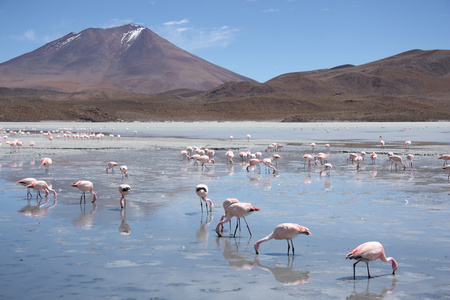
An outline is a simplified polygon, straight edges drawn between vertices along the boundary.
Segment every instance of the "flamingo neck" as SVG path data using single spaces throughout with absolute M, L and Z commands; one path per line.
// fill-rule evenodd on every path
M 259 240 L 254 244 L 254 248 L 257 253 L 260 245 L 260 244 L 269 240 L 273 239 L 273 235 L 271 232 L 271 234 Z

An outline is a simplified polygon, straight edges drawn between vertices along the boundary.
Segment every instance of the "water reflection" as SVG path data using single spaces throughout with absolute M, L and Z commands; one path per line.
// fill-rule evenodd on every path
M 18 212 L 24 215 L 37 218 L 43 218 L 47 216 L 49 210 L 56 206 L 57 202 L 57 198 L 55 197 L 52 205 L 45 207 L 42 206 L 46 205 L 49 201 L 48 195 L 44 197 L 45 201 L 41 203 L 42 199 L 38 200 L 36 200 L 37 205 L 31 205 L 31 202 L 30 204 L 31 199 L 27 199 L 27 205 L 20 209 Z
M 126 221 L 126 210 L 125 208 L 121 208 L 120 212 L 121 218 L 121 223 L 118 229 L 119 233 L 123 235 L 128 235 L 131 233 L 131 229 L 129 225 Z
M 201 223 L 200 228 L 197 230 L 196 235 L 196 240 L 197 242 L 205 245 L 206 246 L 207 246 L 209 233 L 207 228 L 211 223 L 212 222 L 214 217 L 212 212 L 206 214 L 206 218 L 204 222 L 203 219 L 203 214 L 202 212 Z
M 216 238 L 216 242 L 220 248 L 220 241 L 223 240 L 224 242 L 223 252 L 223 256 L 227 261 L 230 267 L 234 270 L 242 271 L 243 270 L 250 270 L 256 266 L 254 259 L 248 257 L 243 253 L 239 252 L 239 247 L 240 239 L 236 240 L 233 246 L 229 239 L 224 239 Z M 250 238 L 247 243 L 247 248 L 249 245 Z
M 94 203 L 92 203 L 92 210 L 88 213 L 86 213 L 86 207 L 85 203 L 80 205 L 81 212 L 80 216 L 74 221 L 74 226 L 79 229 L 88 230 L 92 228 L 93 227 L 94 215 L 97 210 L 97 205 Z
M 309 271 L 305 271 L 299 270 L 293 268 L 293 264 L 295 257 L 288 257 L 288 259 L 286 267 L 276 266 L 274 267 L 262 265 L 259 260 L 257 255 L 254 260 L 257 267 L 258 267 L 269 272 L 273 275 L 277 282 L 283 285 L 294 285 L 303 284 L 308 282 L 310 278 Z
M 369 288 L 370 282 L 370 280 L 367 280 L 367 284 L 366 289 L 364 292 L 357 293 L 356 288 L 356 282 L 354 282 L 353 287 L 353 293 L 349 296 L 346 297 L 346 299 L 384 299 L 386 295 L 392 294 L 395 290 L 397 286 L 398 279 L 394 276 L 391 286 L 385 288 L 379 293 L 370 292 Z

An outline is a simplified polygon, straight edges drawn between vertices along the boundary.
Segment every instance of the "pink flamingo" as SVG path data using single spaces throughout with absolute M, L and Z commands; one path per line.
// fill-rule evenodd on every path
M 377 158 L 377 154 L 374 152 L 373 151 L 370 155 L 370 157 L 373 165 L 374 163 L 375 165 L 375 162 Z
M 324 163 L 324 169 L 319 172 L 320 177 L 321 177 L 323 172 L 326 172 L 328 176 L 330 176 L 330 172 L 332 168 L 332 165 L 330 163 L 326 163 L 325 165 Z
M 52 164 L 52 159 L 47 157 L 46 158 L 42 158 L 41 161 L 41 166 L 44 166 L 47 173 L 49 168 Z
M 124 209 L 124 205 L 126 204 L 125 200 L 125 196 L 129 194 L 131 192 L 131 188 L 130 185 L 126 184 L 122 184 L 120 185 L 119 186 L 119 191 L 121 195 L 120 204 L 122 209 L 123 207 Z
M 128 169 L 126 165 L 122 165 L 121 167 L 120 165 L 120 171 L 124 174 L 122 175 L 128 178 L 129 176 Z
M 358 154 L 354 159 L 355 162 L 357 162 L 357 165 L 356 170 L 359 170 L 360 166 L 361 163 L 363 159 L 362 156 L 358 156 Z
M 250 229 L 246 220 L 245 217 L 250 215 L 251 214 L 256 211 L 260 211 L 260 209 L 253 206 L 249 203 L 244 203 L 238 202 L 240 203 L 235 203 L 230 205 L 228 208 L 228 215 L 225 219 L 220 221 L 217 226 L 216 228 L 216 232 L 220 238 L 222 236 L 220 230 L 220 226 L 225 223 L 229 222 L 234 216 L 238 219 L 234 233 L 233 237 L 235 237 L 237 229 L 239 225 L 239 218 L 243 218 L 247 226 L 250 236 L 252 235 Z
M 411 146 L 411 142 L 412 141 L 408 140 L 406 141 L 405 142 L 405 148 L 406 150 L 409 149 L 410 144 Z
M 267 173 L 270 167 L 273 171 L 273 175 L 274 174 L 278 171 L 277 170 L 274 166 L 271 165 L 272 161 L 270 158 L 264 158 L 262 162 L 263 162 L 263 163 L 267 168 Z
M 397 169 L 397 163 L 400 162 L 403 166 L 403 170 L 405 170 L 407 166 L 405 165 L 407 164 L 403 163 L 402 158 L 400 156 L 391 154 L 392 153 L 389 153 L 390 165 L 392 170 L 392 167 L 394 161 Z
M 412 154 L 408 154 L 406 157 L 406 159 L 408 162 L 410 168 L 414 167 L 413 166 L 414 155 Z
M 382 141 L 382 136 L 379 136 L 380 140 L 380 144 L 381 146 L 385 146 L 385 143 L 383 139 Z
M 202 211 L 203 213 L 203 202 L 201 201 L 204 201 L 206 206 L 206 210 L 208 211 L 208 202 L 210 205 L 210 210 L 211 212 L 214 207 L 214 205 L 211 199 L 207 199 L 206 197 L 208 194 L 208 189 L 207 185 L 203 184 L 200 184 L 196 186 L 196 193 L 200 198 L 200 202 Z
M 258 166 L 259 171 L 260 171 L 260 167 L 259 163 L 263 162 L 262 161 L 262 160 L 255 158 L 251 158 L 253 159 L 250 159 L 249 163 L 246 168 L 247 172 L 249 172 L 249 167 L 254 166 Z
M 25 187 L 27 187 L 32 183 L 36 181 L 38 181 L 34 178 L 24 178 L 16 182 Z M 27 199 L 32 197 L 30 190 L 30 188 L 27 188 Z
M 232 150 L 230 150 L 226 152 L 225 155 L 226 156 L 229 163 L 231 164 L 235 163 L 233 161 L 234 155 L 234 151 Z
M 258 250 L 261 243 L 268 241 L 272 239 L 279 240 L 287 240 L 288 248 L 287 256 L 289 255 L 291 244 L 292 246 L 292 255 L 294 255 L 294 250 L 293 239 L 301 234 L 312 235 L 308 228 L 297 224 L 291 223 L 283 223 L 276 226 L 273 232 L 269 235 L 257 241 L 254 245 L 255 252 L 259 255 Z
M 327 159 L 328 155 L 324 153 L 319 153 L 315 156 L 316 162 L 315 160 L 315 165 L 317 165 L 318 160 L 321 164 L 322 165 L 327 162 Z
M 306 163 L 308 162 L 309 168 L 310 170 L 311 166 L 311 161 L 313 160 L 313 156 L 310 154 L 306 154 L 303 156 L 304 162 L 304 168 L 306 167 Z
M 450 160 L 450 155 L 442 155 L 437 159 L 441 159 L 444 160 L 444 164 L 443 164 L 444 166 L 447 165 L 448 160 Z
M 234 198 L 227 198 L 227 199 L 223 201 L 223 205 L 224 213 L 221 218 L 220 221 L 225 220 L 223 219 L 228 218 L 228 210 L 229 206 L 235 203 L 238 203 L 239 201 L 238 199 Z M 231 219 L 230 221 L 230 232 L 231 230 Z M 223 229 L 223 224 L 222 227 Z
M 119 165 L 115 162 L 111 161 L 112 162 L 108 162 L 106 170 L 106 173 L 108 173 L 111 168 L 111 173 L 115 173 L 114 167 L 118 166 Z
M 353 250 L 347 254 L 346 259 L 354 259 L 357 261 L 353 265 L 353 277 L 355 280 L 355 270 L 356 264 L 362 261 L 366 263 L 368 274 L 368 278 L 371 278 L 369 267 L 369 262 L 380 258 L 383 262 L 387 262 L 391 261 L 392 263 L 393 275 L 395 275 L 398 265 L 395 259 L 391 257 L 386 258 L 384 248 L 379 242 L 374 241 L 372 242 L 367 242 L 360 245 Z
M 358 155 L 355 153 L 349 153 L 349 157 L 347 159 L 347 163 L 348 163 L 350 159 L 352 161 L 352 165 L 353 163 L 355 160 L 355 159 Z
M 93 203 L 97 200 L 97 196 L 95 192 L 93 190 L 93 183 L 91 181 L 83 180 L 75 182 L 70 186 L 75 187 L 79 190 L 82 191 L 82 194 L 80 198 L 80 205 L 83 198 L 85 204 L 85 193 L 87 192 L 91 192 L 89 193 L 93 194 L 93 198 L 92 203 Z
M 56 191 L 50 188 L 48 184 L 44 181 L 40 180 L 33 182 L 26 187 L 29 188 L 33 188 L 33 189 L 38 191 L 38 195 L 37 193 L 36 198 L 39 196 L 42 198 L 41 194 L 40 196 L 40 191 L 43 190 L 46 192 L 46 196 L 48 195 L 50 191 L 53 192 L 55 199 L 57 196 L 57 195 Z
M 212 162 L 214 165 L 215 161 L 215 160 L 211 158 L 207 155 L 201 155 L 195 159 L 200 162 L 202 167 L 202 171 L 205 168 L 209 170 L 209 168 L 205 165 L 208 163 Z

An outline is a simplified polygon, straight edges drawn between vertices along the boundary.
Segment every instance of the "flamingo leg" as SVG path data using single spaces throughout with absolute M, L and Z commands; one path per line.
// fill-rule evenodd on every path
M 354 263 L 353 266 L 353 278 L 355 281 L 355 268 L 357 263 L 359 263 L 359 261 L 358 261 Z
M 287 254 L 289 257 L 290 247 L 289 240 L 287 238 L 287 243 L 288 249 Z
M 291 243 L 293 256 L 295 255 L 295 251 L 293 241 L 294 240 L 290 239 Z
M 239 222 L 239 218 L 238 221 L 236 225 L 235 231 L 234 232 L 233 237 L 235 237 L 238 227 Z
M 366 263 L 368 274 L 368 278 L 372 278 L 371 277 L 369 269 L 369 265 L 367 261 Z
M 252 236 L 252 234 L 250 230 L 249 226 L 245 218 L 246 217 L 243 218 L 247 226 L 250 236 Z

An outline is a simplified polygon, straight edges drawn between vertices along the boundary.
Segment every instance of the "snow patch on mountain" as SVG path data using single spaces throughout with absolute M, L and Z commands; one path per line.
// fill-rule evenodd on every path
M 124 33 L 121 40 L 121 44 L 124 45 L 128 46 L 138 37 L 141 32 L 141 31 L 145 29 L 145 27 L 137 27 L 133 29 L 128 31 L 129 32 Z

